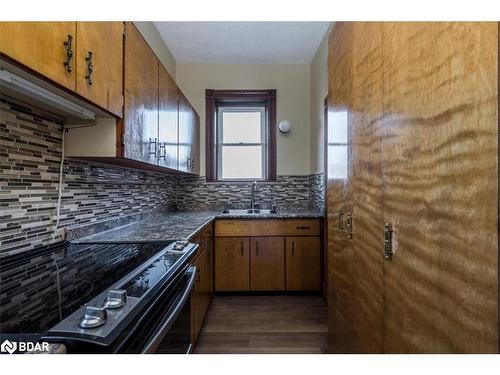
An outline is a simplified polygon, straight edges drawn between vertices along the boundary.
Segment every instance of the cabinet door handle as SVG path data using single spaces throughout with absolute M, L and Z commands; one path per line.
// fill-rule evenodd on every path
M 93 83 L 92 77 L 94 69 L 93 62 L 93 52 L 89 51 L 88 54 L 88 55 L 85 59 L 85 60 L 87 64 L 87 75 L 84 77 L 87 79 L 87 83 L 90 85 L 94 84 Z
M 64 44 L 66 51 L 66 60 L 63 64 L 65 68 L 68 73 L 71 73 L 73 68 L 72 67 L 73 53 L 72 44 L 73 38 L 72 36 L 68 34 L 67 39 L 64 43 Z
M 292 241 L 292 256 L 296 255 L 295 254 L 295 243 L 296 242 Z
M 151 138 L 149 138 L 149 154 L 152 155 L 157 155 L 157 138 L 154 138 L 154 140 Z M 152 150 L 152 145 L 154 145 L 154 150 Z
M 162 160 L 166 161 L 166 142 L 159 142 L 158 145 L 159 145 L 158 158 L 159 159 L 164 159 Z
M 240 244 L 241 256 L 244 256 L 244 246 L 242 241 Z
M 338 213 L 338 229 L 342 231 L 343 231 L 343 215 L 344 215 L 342 210 L 339 210 Z
M 348 239 L 352 239 L 353 238 L 352 217 L 352 216 L 350 212 L 347 212 L 347 237 Z
M 312 228 L 309 226 L 297 226 L 296 229 L 301 230 L 307 230 Z
M 256 241 L 256 256 L 259 256 L 259 243 L 260 242 Z
M 210 254 L 211 252 L 207 250 L 207 265 L 210 265 L 211 263 L 211 254 Z
M 195 281 L 198 282 L 200 281 L 200 267 L 198 266 L 196 266 L 196 277 Z
M 384 259 L 388 261 L 392 259 L 393 254 L 392 243 L 392 232 L 393 232 L 391 224 L 386 222 L 384 226 Z

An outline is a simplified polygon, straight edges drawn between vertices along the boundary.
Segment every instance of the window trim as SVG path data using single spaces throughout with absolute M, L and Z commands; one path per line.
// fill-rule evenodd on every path
M 205 157 L 206 167 L 206 180 L 210 182 L 247 181 L 252 181 L 255 179 L 222 179 L 219 177 L 220 173 L 218 166 L 217 153 L 218 144 L 216 126 L 216 120 L 219 107 L 241 106 L 252 107 L 259 106 L 265 108 L 265 126 L 267 137 L 267 144 L 265 148 L 265 166 L 264 170 L 265 176 L 261 181 L 276 181 L 276 89 L 258 90 L 220 90 L 206 89 L 206 125 L 205 129 L 206 133 L 205 139 L 206 145 Z

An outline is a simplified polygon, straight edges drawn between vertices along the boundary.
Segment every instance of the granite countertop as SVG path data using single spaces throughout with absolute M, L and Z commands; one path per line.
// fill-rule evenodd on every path
M 91 243 L 124 242 L 138 243 L 143 242 L 167 242 L 184 239 L 187 239 L 213 220 L 218 218 L 239 219 L 265 219 L 274 218 L 278 219 L 291 218 L 320 218 L 324 216 L 321 213 L 312 211 L 283 211 L 273 214 L 248 214 L 244 213 L 230 214 L 225 214 L 215 211 L 208 212 L 163 212 L 142 220 L 99 233 L 74 240 L 73 243 Z

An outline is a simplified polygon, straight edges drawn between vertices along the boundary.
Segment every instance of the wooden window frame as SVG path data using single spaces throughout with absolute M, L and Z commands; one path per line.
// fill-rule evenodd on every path
M 206 153 L 205 157 L 206 163 L 206 180 L 210 182 L 227 182 L 231 180 L 223 179 L 222 181 L 218 175 L 216 118 L 219 107 L 236 106 L 246 106 L 259 105 L 266 108 L 266 114 L 267 146 L 267 153 L 265 173 L 264 178 L 260 181 L 276 181 L 276 89 L 258 90 L 219 90 L 207 89 L 206 92 Z

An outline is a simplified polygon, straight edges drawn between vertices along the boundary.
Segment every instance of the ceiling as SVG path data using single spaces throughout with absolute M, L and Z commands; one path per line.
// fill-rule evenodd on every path
M 330 25 L 330 22 L 155 22 L 157 29 L 177 63 L 218 63 L 241 64 L 257 64 L 261 63 L 274 64 L 309 64 Z

